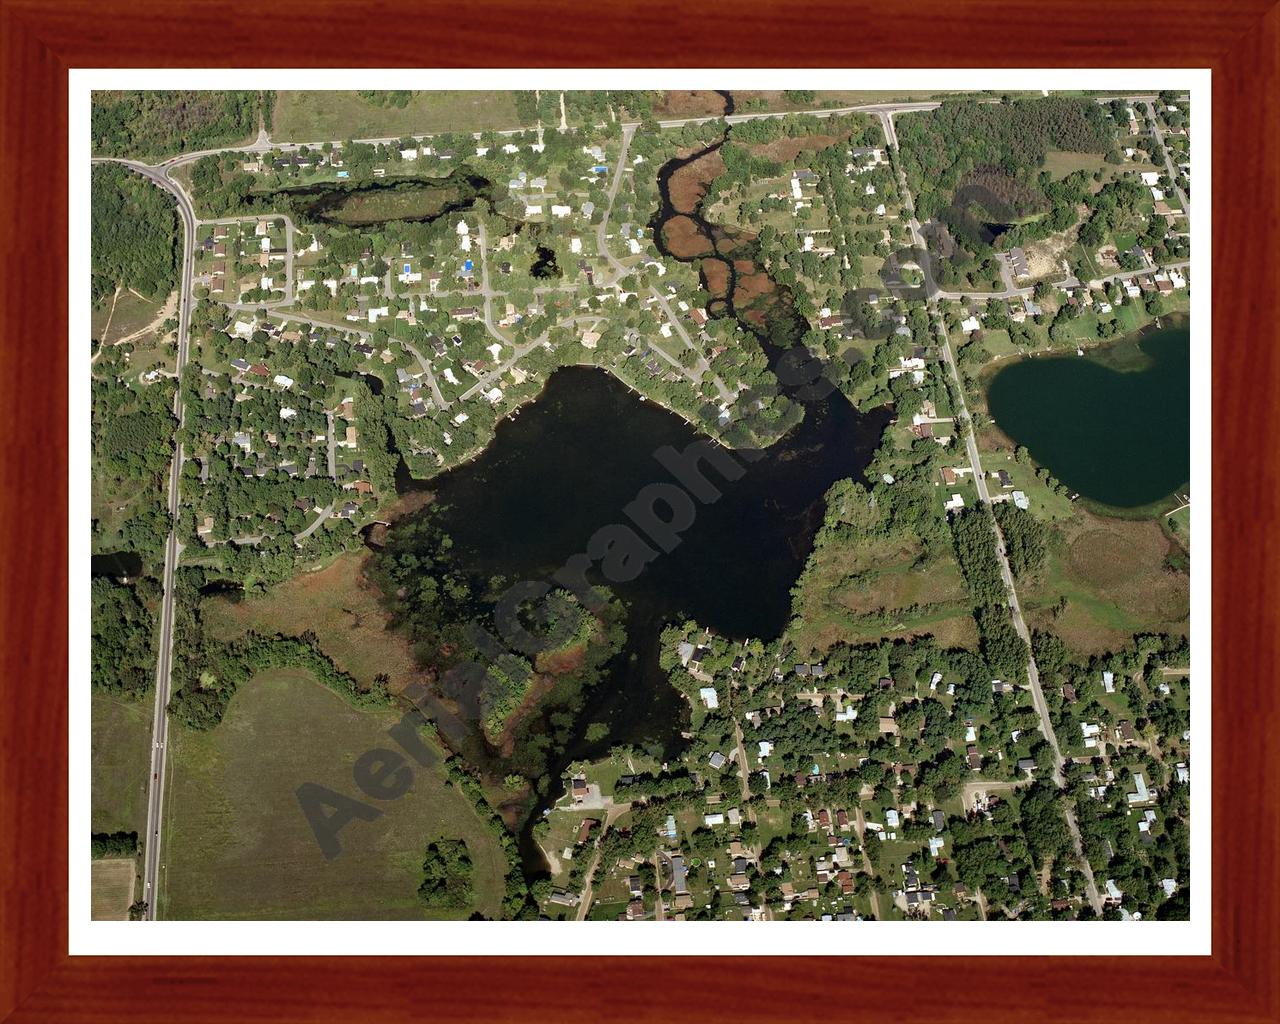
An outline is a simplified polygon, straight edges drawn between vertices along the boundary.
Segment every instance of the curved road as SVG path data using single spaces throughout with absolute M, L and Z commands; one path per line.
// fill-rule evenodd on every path
M 157 914 L 163 808 L 167 755 L 168 705 L 170 694 L 172 651 L 174 576 L 181 549 L 175 526 L 171 530 L 166 544 L 162 585 L 163 589 L 153 712 L 151 763 L 152 776 L 149 782 L 146 831 L 143 840 L 144 859 L 142 899 L 147 903 L 146 920 L 156 920 Z M 180 187 L 169 178 L 167 171 L 129 160 L 103 161 L 95 158 L 95 162 L 118 162 L 131 169 L 174 196 L 183 225 L 183 256 L 179 289 L 177 373 L 179 380 L 187 361 L 189 346 L 188 331 L 191 311 L 192 273 L 196 219 L 190 199 Z M 176 445 L 169 476 L 168 509 L 173 525 L 178 512 L 180 474 L 183 458 L 181 442 Z M 175 394 L 173 412 L 181 427 L 183 419 L 181 387 Z

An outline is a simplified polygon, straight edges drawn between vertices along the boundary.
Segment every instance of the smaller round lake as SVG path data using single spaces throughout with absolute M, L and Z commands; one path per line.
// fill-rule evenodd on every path
M 1118 508 L 1134 508 L 1160 500 L 1186 484 L 1190 474 L 1190 340 L 1187 326 L 1159 329 L 1123 340 L 1082 357 L 1073 355 L 1022 359 L 999 370 L 988 385 L 988 409 L 997 426 L 1015 443 L 1026 447 L 1038 464 L 1044 466 L 1066 486 L 1092 500 Z

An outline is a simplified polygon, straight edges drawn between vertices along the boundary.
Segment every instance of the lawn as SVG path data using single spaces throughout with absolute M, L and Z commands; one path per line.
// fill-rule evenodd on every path
M 372 801 L 383 813 L 374 821 L 353 821 L 341 831 L 342 852 L 331 861 L 323 857 L 294 793 L 302 783 L 315 783 L 366 801 L 352 780 L 355 759 L 373 748 L 396 748 L 385 731 L 398 720 L 395 714 L 356 711 L 300 669 L 272 669 L 240 688 L 220 725 L 207 733 L 178 729 L 171 733 L 164 864 L 160 882 L 160 912 L 168 919 L 421 919 L 429 917 L 468 917 L 469 911 L 429 912 L 417 898 L 426 844 L 440 838 L 465 840 L 474 866 L 475 909 L 492 918 L 500 912 L 506 860 L 497 842 L 463 793 L 446 785 L 442 767 L 413 767 L 413 783 L 407 794 L 395 801 Z
M 1042 170 L 1048 171 L 1054 180 L 1059 180 L 1074 172 L 1082 170 L 1087 171 L 1090 175 L 1109 166 L 1102 155 L 1094 153 L 1082 153 L 1051 150 L 1046 154 Z
M 153 704 L 150 694 L 136 702 L 126 701 L 99 691 L 94 691 L 91 700 L 91 827 L 93 832 L 136 831 L 141 837 L 146 827 L 146 804 Z
M 134 858 L 94 859 L 91 870 L 91 920 L 127 920 L 129 908 L 133 901 L 137 864 Z
M 512 93 L 497 91 L 416 91 L 404 108 L 375 106 L 352 91 L 300 91 L 284 90 L 276 93 L 271 136 L 274 142 L 316 142 L 354 138 L 375 138 L 445 132 L 471 132 L 520 128 Z

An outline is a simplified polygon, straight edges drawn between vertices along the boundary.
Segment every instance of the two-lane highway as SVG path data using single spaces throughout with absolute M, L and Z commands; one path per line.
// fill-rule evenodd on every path
M 146 919 L 153 920 L 157 917 L 161 846 L 168 740 L 167 706 L 170 694 L 174 608 L 174 576 L 182 548 L 173 525 L 166 543 L 156 673 L 146 831 L 143 838 L 144 862 L 142 899 L 147 903 Z M 183 224 L 184 242 L 179 287 L 177 373 L 180 381 L 188 356 L 196 217 L 189 198 L 165 171 L 136 162 L 120 160 L 123 164 L 173 195 Z M 168 511 L 175 525 L 179 504 L 179 486 L 183 456 L 180 440 L 176 445 L 169 478 Z M 173 410 L 180 428 L 184 413 L 180 387 L 175 395 Z

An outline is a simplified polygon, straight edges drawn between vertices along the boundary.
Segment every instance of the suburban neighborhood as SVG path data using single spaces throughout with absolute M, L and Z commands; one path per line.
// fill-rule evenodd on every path
M 115 873 L 103 914 L 137 919 L 307 915 L 624 921 L 1184 920 L 1190 911 L 1190 98 L 1183 94 L 494 93 L 492 121 L 469 130 L 410 130 L 431 123 L 441 98 L 421 93 L 335 93 L 330 116 L 303 93 L 230 94 L 204 128 L 179 145 L 156 104 L 105 94 L 93 153 L 95 864 Z M 270 837 L 298 871 L 324 847 L 311 812 L 298 813 L 300 764 L 333 787 L 319 746 L 356 764 L 366 733 L 385 730 L 417 761 L 411 811 L 386 810 L 365 853 L 377 882 L 330 905 L 320 892 L 274 883 L 258 847 Z M 252 744 L 290 752 L 278 788 L 224 773 Z M 555 635 L 526 650 L 503 619 L 517 580 L 548 577 L 538 614 L 516 600 L 519 634 L 539 626 Z M 618 544 L 590 532 L 618 520 L 646 553 L 635 572 L 610 570 Z M 234 871 L 248 880 L 240 893 L 211 895 L 200 879 Z M 674 455 L 707 444 L 692 483 L 674 470 Z M 209 808 L 240 808 L 259 825 L 231 828 Z M 454 685 L 452 675 L 478 659 L 483 681 Z M 647 519 L 644 486 L 667 487 Z

